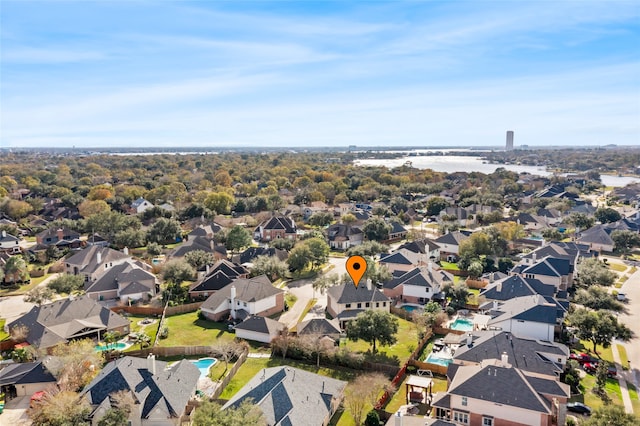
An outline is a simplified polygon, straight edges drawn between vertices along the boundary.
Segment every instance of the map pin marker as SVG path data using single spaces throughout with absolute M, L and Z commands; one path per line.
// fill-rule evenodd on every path
M 356 255 L 348 258 L 346 262 L 346 269 L 349 275 L 352 279 L 355 286 L 357 288 L 360 281 L 366 272 L 367 266 L 366 260 L 362 256 Z

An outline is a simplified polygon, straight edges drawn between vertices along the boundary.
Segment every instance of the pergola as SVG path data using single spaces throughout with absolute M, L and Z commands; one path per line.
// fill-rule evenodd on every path
M 423 376 L 410 375 L 406 382 L 406 386 L 407 404 L 413 402 L 417 402 L 425 404 L 428 404 L 431 399 L 432 393 L 433 380 L 431 378 Z

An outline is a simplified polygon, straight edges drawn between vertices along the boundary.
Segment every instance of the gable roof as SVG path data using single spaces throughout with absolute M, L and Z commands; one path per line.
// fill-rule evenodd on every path
M 169 257 L 173 258 L 180 257 L 184 257 L 188 253 L 192 251 L 199 250 L 203 251 L 207 253 L 212 253 L 219 247 L 215 245 L 214 241 L 206 237 L 200 236 L 195 236 L 197 237 L 190 238 L 185 242 L 170 252 Z
M 398 277 L 393 278 L 384 284 L 384 288 L 391 289 L 395 288 L 400 285 L 408 285 L 435 289 L 439 290 L 444 283 L 448 281 L 453 281 L 452 275 L 442 270 L 429 269 L 428 267 L 419 267 L 411 270 Z
M 125 259 L 130 259 L 130 256 L 119 251 L 107 247 L 103 247 L 99 245 L 91 245 L 76 253 L 64 261 L 66 263 L 73 266 L 79 266 L 82 273 L 93 273 L 105 264 L 121 261 Z M 100 262 L 98 262 L 98 255 L 100 258 Z
M 514 334 L 504 331 L 477 331 L 472 333 L 472 345 L 462 344 L 456 349 L 453 359 L 462 361 L 480 363 L 485 359 L 500 359 L 503 353 L 507 354 L 510 363 L 521 370 L 551 376 L 559 375 L 563 370 L 564 365 L 558 359 L 568 359 L 569 349 L 564 345 L 553 342 L 541 341 L 529 338 L 519 337 Z
M 592 244 L 609 245 L 613 246 L 614 242 L 607 231 L 603 224 L 598 224 L 580 233 L 578 237 L 578 241 L 585 243 Z
M 242 279 L 238 278 L 233 280 L 230 284 L 224 287 L 209 297 L 201 306 L 201 308 L 214 310 L 222 304 L 227 302 L 231 295 L 231 287 L 235 286 L 236 292 L 236 300 L 244 302 L 253 302 L 283 293 L 284 291 L 273 286 L 270 281 L 264 274 L 250 279 Z
M 360 227 L 346 224 L 338 223 L 329 226 L 326 231 L 329 241 L 342 238 L 345 239 L 349 239 L 351 236 L 364 234 Z
M 268 229 L 280 229 L 284 230 L 288 234 L 296 234 L 296 227 L 295 223 L 292 218 L 283 216 L 273 216 L 258 226 L 259 228 Z
M 480 295 L 490 300 L 499 300 L 503 301 L 525 296 L 531 296 L 536 294 L 540 294 L 544 296 L 553 296 L 555 293 L 555 286 L 546 284 L 536 279 L 525 278 L 519 275 L 512 275 L 494 282 L 488 285 L 480 291 Z
M 403 233 L 407 232 L 406 228 L 403 225 L 396 221 L 391 221 L 390 223 L 391 227 L 390 234 L 394 234 Z
M 81 395 L 87 398 L 91 405 L 99 405 L 104 403 L 112 393 L 124 390 L 132 393 L 136 402 L 140 404 L 141 419 L 148 418 L 151 413 L 159 411 L 167 418 L 174 418 L 182 415 L 187 404 L 194 392 L 201 372 L 194 364 L 187 360 L 182 360 L 168 367 L 167 362 L 127 356 L 108 363 L 98 375 L 85 388 Z M 155 362 L 155 374 L 149 369 L 151 362 Z
M 413 265 L 414 263 L 407 254 L 397 251 L 392 253 L 384 255 L 381 255 L 379 262 L 381 264 L 396 264 L 409 265 Z M 411 253 L 413 252 L 408 252 Z
M 61 228 L 52 227 L 37 234 L 37 237 L 43 239 L 43 241 L 47 237 L 58 237 L 58 231 L 61 231 L 62 234 L 71 237 L 72 240 L 80 238 L 80 234 L 77 232 L 65 227 Z
M 422 254 L 427 254 L 431 252 L 439 249 L 440 247 L 436 242 L 427 238 L 422 239 L 404 243 L 398 247 L 397 251 L 404 249 L 408 250 L 415 253 Z
M 560 277 L 568 275 L 571 271 L 570 262 L 566 259 L 552 258 L 548 257 L 522 270 L 522 274 L 528 274 L 541 275 L 555 277 Z
M 357 287 L 350 283 L 329 287 L 327 291 L 328 296 L 340 304 L 348 303 L 369 302 L 386 302 L 390 299 L 373 286 L 369 290 L 363 282 Z
M 155 275 L 139 267 L 133 262 L 126 262 L 115 266 L 106 271 L 102 276 L 95 281 L 85 283 L 85 292 L 88 293 L 108 291 L 126 287 L 133 283 L 137 283 L 145 288 L 137 286 L 140 290 L 139 292 L 148 291 L 155 288 L 156 279 Z M 127 294 L 135 293 L 130 288 Z
M 243 401 L 249 399 L 262 410 L 269 424 L 275 426 L 322 424 L 332 411 L 332 404 L 335 399 L 341 400 L 343 391 L 347 383 L 343 381 L 319 375 L 295 368 L 286 366 L 265 368 L 259 372 L 230 400 L 224 405 L 222 409 L 239 406 Z
M 243 330 L 266 334 L 268 335 L 277 334 L 285 328 L 285 325 L 275 320 L 265 317 L 252 315 L 246 319 L 241 323 L 235 326 L 235 330 Z
M 48 348 L 72 338 L 78 337 L 86 334 L 87 330 L 94 331 L 106 331 L 129 325 L 129 320 L 104 307 L 86 295 L 75 299 L 67 298 L 39 306 L 35 306 L 28 312 L 8 325 L 9 329 L 19 324 L 27 327 L 29 332 L 26 341 L 37 348 Z
M 557 317 L 557 307 L 554 303 L 549 303 L 544 297 L 536 294 L 532 296 L 517 297 L 500 303 L 497 309 L 491 311 L 492 319 L 487 323 L 490 325 L 511 319 L 551 324 L 555 325 Z
M 440 244 L 459 245 L 463 241 L 469 238 L 470 233 L 458 231 L 453 231 L 455 232 L 450 232 L 436 239 L 435 242 Z
M 50 372 L 45 367 L 41 361 L 36 362 L 18 363 L 8 365 L 0 371 L 0 386 L 24 384 L 37 383 L 49 383 L 53 384 L 57 381 Z
M 340 334 L 341 332 L 339 324 L 336 320 L 330 320 L 323 318 L 315 318 L 299 323 L 296 328 L 298 335 L 312 334 L 331 335 Z
M 283 261 L 287 259 L 288 255 L 287 250 L 282 250 L 271 247 L 250 247 L 238 255 L 233 257 L 234 261 L 240 264 L 244 264 L 253 262 L 258 256 L 267 256 L 271 257 L 274 256 Z

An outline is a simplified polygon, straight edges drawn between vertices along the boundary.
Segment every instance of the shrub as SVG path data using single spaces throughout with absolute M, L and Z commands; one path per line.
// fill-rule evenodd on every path
M 160 339 L 164 339 L 168 338 L 169 333 L 169 329 L 168 326 L 162 326 L 160 330 L 158 336 Z

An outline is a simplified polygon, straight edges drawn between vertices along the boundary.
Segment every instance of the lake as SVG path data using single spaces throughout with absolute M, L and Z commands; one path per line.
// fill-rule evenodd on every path
M 389 168 L 400 167 L 408 161 L 410 161 L 413 167 L 420 169 L 431 169 L 435 171 L 448 173 L 463 172 L 479 172 L 487 174 L 493 173 L 496 169 L 501 167 L 507 170 L 519 173 L 528 173 L 541 176 L 549 176 L 553 173 L 548 171 L 542 166 L 492 164 L 484 163 L 481 157 L 450 155 L 443 156 L 409 156 L 393 159 L 362 159 L 353 161 L 355 165 L 370 166 L 385 166 Z M 623 176 L 601 175 L 601 180 L 604 186 L 621 187 L 634 182 L 640 182 L 640 178 Z

